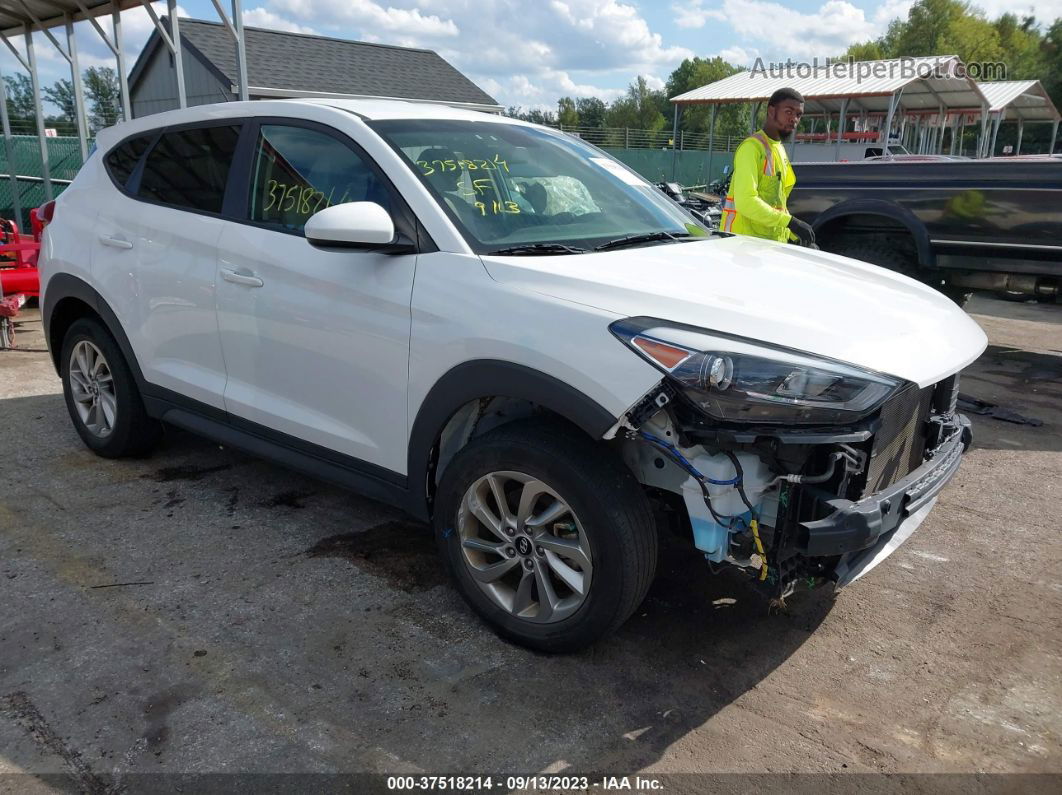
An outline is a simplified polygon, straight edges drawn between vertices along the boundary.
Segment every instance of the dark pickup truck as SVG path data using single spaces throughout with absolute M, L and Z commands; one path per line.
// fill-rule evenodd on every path
M 962 304 L 971 290 L 986 290 L 1059 299 L 1062 294 L 1062 156 L 1045 156 L 1034 158 L 1005 158 L 927 162 L 880 161 L 796 164 L 797 185 L 788 201 L 789 212 L 814 226 L 820 248 L 902 272 L 935 286 Z

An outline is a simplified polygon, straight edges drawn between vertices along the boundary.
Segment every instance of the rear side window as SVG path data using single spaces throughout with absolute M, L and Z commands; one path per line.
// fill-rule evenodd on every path
M 346 144 L 328 134 L 305 128 L 283 125 L 262 125 L 254 156 L 249 206 L 251 220 L 278 226 L 286 230 L 301 233 L 308 218 L 320 209 L 346 202 L 373 201 L 390 210 L 387 190 L 363 158 Z
M 131 175 L 141 157 L 148 147 L 153 137 L 149 135 L 132 139 L 113 149 L 107 156 L 105 162 L 111 177 L 121 186 L 126 186 Z
M 140 181 L 138 196 L 191 210 L 221 213 L 226 183 L 239 136 L 239 128 L 235 126 L 216 126 L 205 128 L 181 130 L 164 134 L 147 157 Z

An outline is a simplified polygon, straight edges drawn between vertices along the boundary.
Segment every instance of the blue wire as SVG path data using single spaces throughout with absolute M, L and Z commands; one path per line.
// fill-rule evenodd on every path
M 703 481 L 713 485 L 735 485 L 741 482 L 740 476 L 736 476 L 732 479 L 728 480 L 716 480 L 705 476 L 698 471 L 674 446 L 663 440 L 649 434 L 643 431 L 639 431 L 640 435 L 645 439 L 650 442 L 666 449 L 674 455 L 683 467 L 695 477 Z

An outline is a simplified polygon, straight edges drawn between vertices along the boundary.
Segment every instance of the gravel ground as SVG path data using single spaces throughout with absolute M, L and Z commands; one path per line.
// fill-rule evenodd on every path
M 579 655 L 547 658 L 504 643 L 482 627 L 440 575 L 427 529 L 382 506 L 183 433 L 169 433 L 161 449 L 144 461 L 105 461 L 86 451 L 73 431 L 47 353 L 0 351 L 0 737 L 0 773 L 54 774 L 52 778 L 0 778 L 0 788 L 21 791 L 52 787 L 97 791 L 139 773 L 318 772 L 751 772 L 1062 773 L 1062 543 L 1057 518 L 1062 496 L 1062 306 L 1008 303 L 978 296 L 969 307 L 993 344 L 964 378 L 963 392 L 1044 422 L 1040 428 L 974 416 L 975 446 L 922 529 L 887 562 L 835 597 L 824 589 L 792 597 L 787 614 L 773 613 L 736 573 L 717 575 L 673 542 L 664 546 L 658 578 L 645 604 L 616 636 Z M 36 310 L 23 312 L 19 345 L 42 348 Z M 1062 787 L 1058 777 L 1028 780 L 1020 789 Z

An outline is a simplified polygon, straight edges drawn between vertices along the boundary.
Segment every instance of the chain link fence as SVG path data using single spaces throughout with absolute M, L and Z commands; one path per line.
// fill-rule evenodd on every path
M 678 139 L 673 141 L 672 129 L 650 130 L 626 128 L 593 127 L 558 125 L 558 129 L 578 137 L 596 146 L 611 149 L 653 149 L 708 150 L 710 137 L 708 133 L 700 132 L 679 131 Z M 733 152 L 745 137 L 725 136 L 717 134 L 711 142 L 713 151 L 726 152 Z
M 45 197 L 40 146 L 36 135 L 12 135 L 9 153 L 7 144 L 0 146 L 0 217 L 15 218 L 15 190 L 17 192 L 20 217 L 15 219 L 24 233 L 29 233 L 29 210 L 45 203 Z M 75 137 L 53 137 L 45 139 L 47 146 L 50 174 L 53 181 L 53 194 L 57 197 L 77 173 L 82 164 L 79 140 Z M 17 178 L 14 184 L 8 175 L 13 171 Z M 9 168 L 9 158 L 15 168 Z

